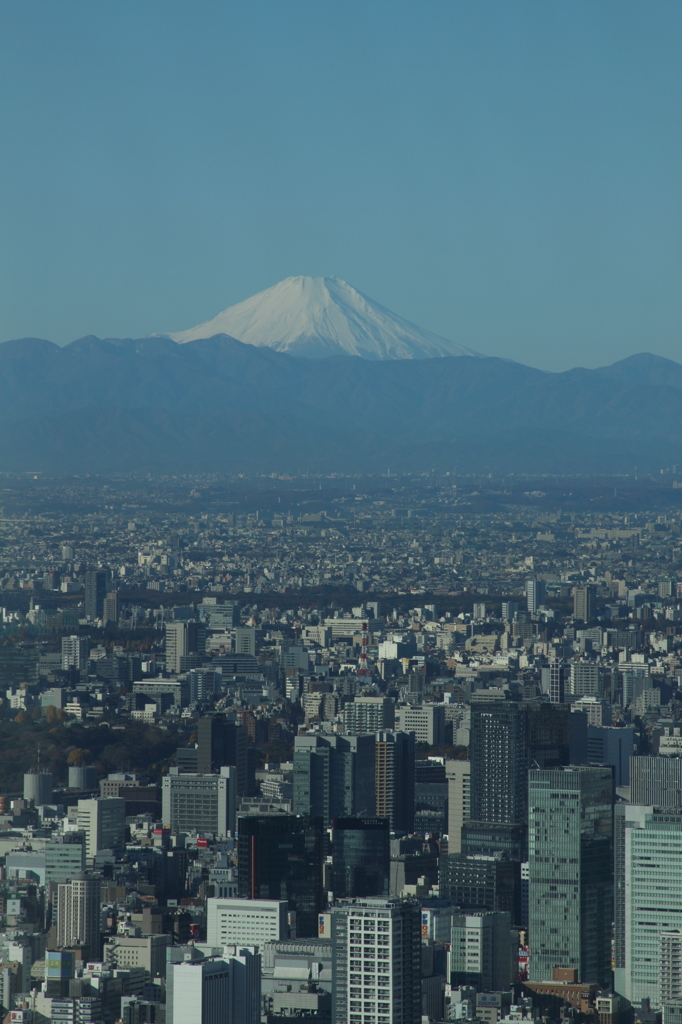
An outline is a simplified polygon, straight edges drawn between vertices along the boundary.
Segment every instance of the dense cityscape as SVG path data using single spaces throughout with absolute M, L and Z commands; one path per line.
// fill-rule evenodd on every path
M 184 1024 L 210 1020 L 213 1005 L 227 1024 L 290 1021 L 343 1024 L 431 1024 L 462 1019 L 492 1024 L 570 1019 L 605 1024 L 682 1021 L 682 489 L 673 470 L 657 478 L 476 478 L 452 473 L 362 477 L 45 478 L 37 473 L 0 478 L 0 694 L 1 1007 L 13 1022 L 68 1024 Z

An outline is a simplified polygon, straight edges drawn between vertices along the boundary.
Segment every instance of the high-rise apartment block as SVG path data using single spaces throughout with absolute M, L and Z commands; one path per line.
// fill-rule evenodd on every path
M 376 816 L 389 819 L 391 831 L 411 832 L 414 824 L 415 762 L 415 734 L 392 731 L 384 731 L 376 733 Z
M 393 729 L 394 724 L 395 708 L 394 702 L 390 698 L 382 696 L 374 697 L 356 696 L 353 701 L 345 705 L 343 712 L 344 732 L 349 735 L 357 735 L 376 732 L 386 729 Z
M 66 671 L 71 668 L 82 669 L 86 669 L 88 665 L 90 646 L 89 637 L 73 635 L 66 637 L 62 637 L 61 644 L 61 668 Z
M 418 902 L 411 900 L 390 900 L 368 898 L 342 904 L 332 909 L 332 948 L 333 952 L 332 1017 L 334 1024 L 421 1024 L 421 914 Z
M 529 970 L 530 980 L 552 980 L 554 969 L 561 968 L 576 970 L 578 982 L 609 984 L 611 968 L 611 945 L 613 850 L 613 810 L 614 790 L 612 769 L 604 767 L 579 766 L 554 769 L 531 769 L 529 773 L 529 930 L 531 936 Z
M 56 929 L 58 947 L 85 946 L 86 959 L 97 960 L 100 954 L 101 934 L 100 891 L 101 881 L 99 877 L 83 873 L 75 876 L 70 882 L 59 884 L 57 892 Z

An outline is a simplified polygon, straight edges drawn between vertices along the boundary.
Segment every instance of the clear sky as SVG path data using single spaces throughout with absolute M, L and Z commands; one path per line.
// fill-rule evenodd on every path
M 682 165 L 682 4 L 677 0 L 554 0 L 195 0 L 0 0 L 0 340 L 32 335 L 64 343 L 86 334 L 123 337 L 188 328 L 290 275 L 337 275 L 404 317 L 475 349 L 551 369 L 600 365 L 642 350 L 682 360 Z

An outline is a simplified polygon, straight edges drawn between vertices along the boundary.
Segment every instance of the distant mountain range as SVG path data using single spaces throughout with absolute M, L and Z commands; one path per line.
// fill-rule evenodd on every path
M 165 335 L 180 344 L 224 334 L 237 338 L 244 343 L 308 358 L 323 358 L 336 355 L 357 356 L 373 360 L 398 359 L 419 359 L 450 356 L 477 355 L 473 351 L 414 325 L 371 299 L 337 277 L 317 278 L 299 276 L 290 278 L 244 301 L 226 309 L 211 320 L 189 330 Z
M 133 340 L 83 338 L 64 347 L 32 338 L 0 344 L 0 470 L 55 473 L 116 472 L 190 473 L 209 472 L 391 472 L 458 468 L 462 472 L 595 473 L 650 472 L 682 463 L 682 365 L 653 355 L 637 355 L 601 369 L 548 373 L 502 359 L 449 356 L 438 358 L 300 358 L 221 335 L 180 344 L 165 336 Z

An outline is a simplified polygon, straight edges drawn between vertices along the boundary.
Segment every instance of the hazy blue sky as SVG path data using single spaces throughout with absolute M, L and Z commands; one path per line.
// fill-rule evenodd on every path
M 481 351 L 553 369 L 602 364 L 644 349 L 681 360 L 682 4 L 675 2 L 487 0 L 342 0 L 142 0 L 0 0 L 0 247 L 0 340 L 29 335 L 65 342 L 87 333 L 122 337 L 185 329 L 289 275 L 337 275 L 414 322 Z

